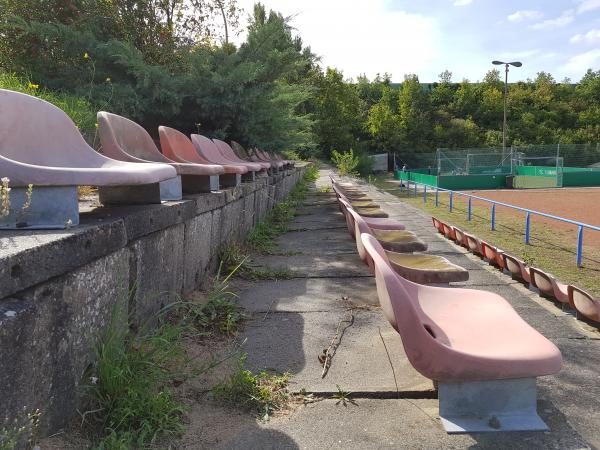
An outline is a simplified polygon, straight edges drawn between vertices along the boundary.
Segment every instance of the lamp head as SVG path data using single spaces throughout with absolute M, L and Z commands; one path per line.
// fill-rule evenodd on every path
M 491 64 L 496 65 L 501 65 L 505 64 L 504 62 L 495 60 L 491 62 L 493 63 Z

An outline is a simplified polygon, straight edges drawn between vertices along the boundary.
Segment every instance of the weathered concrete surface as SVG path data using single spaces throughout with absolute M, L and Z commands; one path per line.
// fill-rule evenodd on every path
M 326 400 L 302 407 L 291 417 L 265 423 L 245 423 L 234 433 L 227 433 L 217 442 L 213 441 L 210 446 L 219 449 L 380 449 L 419 449 L 423 450 L 472 449 L 492 449 L 496 450 L 513 449 L 525 450 L 536 449 L 584 449 L 589 447 L 573 428 L 564 415 L 549 402 L 541 401 L 539 407 L 542 417 L 550 426 L 553 431 L 546 433 L 501 433 L 461 435 L 447 435 L 441 428 L 438 417 L 437 400 L 417 399 L 358 399 L 355 404 L 341 405 L 335 400 Z
M 94 201 L 82 206 L 81 227 L 58 231 L 16 231 L 0 233 L 0 349 L 0 418 L 16 418 L 38 407 L 42 412 L 41 433 L 57 431 L 75 415 L 81 393 L 79 386 L 85 370 L 93 360 L 94 350 L 104 332 L 115 303 L 120 297 L 125 303 L 120 317 L 124 320 L 130 310 L 140 321 L 151 317 L 163 306 L 177 299 L 179 295 L 202 285 L 216 268 L 220 250 L 227 239 L 243 237 L 257 220 L 265 216 L 274 203 L 267 203 L 268 196 L 285 197 L 302 175 L 303 168 L 280 174 L 275 180 L 264 178 L 216 193 L 187 196 L 181 201 L 145 206 L 94 208 Z
M 43 413 L 42 433 L 64 427 L 77 410 L 79 394 L 77 388 L 86 369 L 94 360 L 94 348 L 120 299 L 125 309 L 120 316 L 126 317 L 129 269 L 129 249 L 122 249 L 109 256 L 88 264 L 66 275 L 20 293 L 18 298 L 1 300 L 0 305 L 0 340 L 2 347 L 0 354 L 0 384 L 1 388 L 0 417 L 11 417 L 38 409 Z
M 248 354 L 247 363 L 252 367 L 271 368 L 279 372 L 290 371 L 293 375 L 291 390 L 298 391 L 305 388 L 309 393 L 336 392 L 336 384 L 349 391 L 396 393 L 393 373 L 385 350 L 386 346 L 396 373 L 399 390 L 403 392 L 429 391 L 433 389 L 432 382 L 419 375 L 408 362 L 398 335 L 390 326 L 380 311 L 354 310 L 344 311 L 319 311 L 303 313 L 279 312 L 251 321 L 246 325 L 241 338 L 246 340 L 245 349 Z M 321 375 L 323 369 L 318 357 L 329 345 L 339 328 L 337 348 L 327 375 L 322 379 Z M 385 341 L 385 347 L 382 342 L 381 335 Z
M 291 272 L 293 277 L 302 278 L 329 278 L 368 277 L 372 275 L 366 265 L 362 264 L 360 258 L 349 250 L 342 253 L 328 253 L 317 256 L 314 253 L 310 254 L 295 254 L 291 256 L 279 256 L 275 255 L 267 256 L 255 256 L 252 260 L 257 266 L 266 269 L 287 269 Z

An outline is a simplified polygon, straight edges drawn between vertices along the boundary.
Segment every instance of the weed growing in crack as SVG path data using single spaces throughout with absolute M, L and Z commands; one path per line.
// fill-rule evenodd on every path
M 211 392 L 211 397 L 215 401 L 256 412 L 264 422 L 276 411 L 284 408 L 290 398 L 287 387 L 291 377 L 290 373 L 276 374 L 271 374 L 265 371 L 255 374 L 244 368 L 247 355 L 241 355 L 238 368 L 229 379 L 215 386 Z
M 340 386 L 339 384 L 336 384 L 337 392 L 333 394 L 332 398 L 337 400 L 336 405 L 342 404 L 343 406 L 347 406 L 348 404 L 352 404 L 356 406 L 358 406 L 355 400 L 350 397 L 352 393 L 348 391 L 344 391 Z

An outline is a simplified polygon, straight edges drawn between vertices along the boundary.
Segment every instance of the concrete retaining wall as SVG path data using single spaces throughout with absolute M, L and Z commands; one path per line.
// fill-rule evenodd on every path
M 203 286 L 217 267 L 219 251 L 228 240 L 242 237 L 291 191 L 303 174 L 303 169 L 299 168 L 217 193 L 186 196 L 183 201 L 156 205 L 110 208 L 81 208 L 81 226 L 71 230 L 23 232 L 3 231 L 0 237 L 0 427 L 4 418 L 14 418 L 36 409 L 42 412 L 41 433 L 53 433 L 68 424 L 76 412 L 81 392 L 79 386 L 86 370 L 93 361 L 95 347 L 102 336 L 117 300 L 128 298 L 129 311 L 142 321 L 182 294 Z

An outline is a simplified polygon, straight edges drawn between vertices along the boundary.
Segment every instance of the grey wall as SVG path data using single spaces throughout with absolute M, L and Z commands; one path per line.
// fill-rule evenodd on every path
M 303 168 L 297 168 L 217 193 L 186 196 L 183 201 L 156 205 L 82 210 L 80 226 L 72 230 L 4 232 L 0 235 L 0 424 L 4 417 L 14 418 L 36 409 L 42 412 L 41 433 L 50 434 L 64 427 L 75 416 L 81 393 L 79 386 L 86 370 L 93 361 L 95 347 L 101 338 L 118 299 L 129 299 L 129 311 L 141 320 L 149 317 L 184 293 L 203 286 L 217 267 L 219 251 L 228 240 L 242 238 L 278 202 L 284 199 L 302 176 Z

